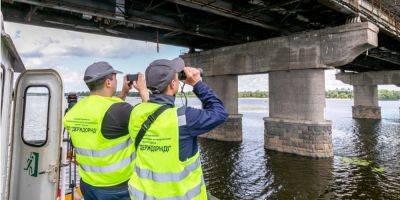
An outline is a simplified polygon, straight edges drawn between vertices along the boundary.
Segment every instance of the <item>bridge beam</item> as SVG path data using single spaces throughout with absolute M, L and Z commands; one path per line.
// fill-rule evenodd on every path
M 182 56 L 188 64 L 203 68 L 205 76 L 228 75 L 234 74 L 237 75 L 263 73 L 267 73 L 273 71 L 292 70 L 311 69 L 325 69 L 331 67 L 342 66 L 351 62 L 359 55 L 371 48 L 377 47 L 378 43 L 377 33 L 378 29 L 374 24 L 367 22 L 361 23 L 353 23 L 331 28 L 324 29 L 282 37 L 273 38 L 261 41 L 247 43 L 188 54 Z
M 237 114 L 237 75 L 246 74 L 269 73 L 270 109 L 270 116 L 264 119 L 265 123 L 265 148 L 278 151 L 313 157 L 329 157 L 333 156 L 331 137 L 331 122 L 324 119 L 325 97 L 325 80 L 324 69 L 331 67 L 341 66 L 349 63 L 355 58 L 370 48 L 377 46 L 377 36 L 378 28 L 373 24 L 367 22 L 363 23 L 354 23 L 341 26 L 260 41 L 206 51 L 183 55 L 187 65 L 201 67 L 205 72 L 206 80 L 212 79 L 210 85 L 218 91 L 231 114 Z M 216 134 L 220 134 L 220 138 L 224 138 L 231 129 L 226 130 L 219 130 Z M 226 77 L 232 77 L 234 84 L 229 83 Z
M 394 70 L 392 71 L 363 72 L 359 73 L 342 73 L 336 74 L 336 78 L 344 83 L 353 85 L 354 101 L 354 105 L 352 108 L 353 118 L 362 119 L 381 119 L 381 109 L 378 104 L 378 92 L 377 85 L 396 85 L 400 84 L 400 70 Z

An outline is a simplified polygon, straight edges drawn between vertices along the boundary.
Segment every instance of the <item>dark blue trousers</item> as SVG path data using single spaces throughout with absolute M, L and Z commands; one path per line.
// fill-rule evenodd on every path
M 80 185 L 81 190 L 83 194 L 85 200 L 130 200 L 130 198 L 127 184 L 119 185 L 120 186 L 106 187 L 97 187 L 87 184 L 81 180 Z

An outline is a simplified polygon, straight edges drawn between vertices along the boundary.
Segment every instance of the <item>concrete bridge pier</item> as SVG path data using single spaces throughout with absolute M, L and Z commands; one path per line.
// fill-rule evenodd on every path
M 326 120 L 324 115 L 325 103 L 325 75 L 323 69 L 304 69 L 306 70 L 276 71 L 269 73 L 269 110 L 270 108 L 269 117 L 264 118 L 265 126 L 265 148 L 288 153 L 293 153 L 305 156 L 318 157 L 329 157 L 333 156 L 331 136 L 331 122 Z
M 364 86 L 362 85 L 354 85 L 353 89 L 354 97 L 354 105 L 352 108 L 352 114 L 353 118 L 360 119 L 381 119 L 381 109 L 378 104 L 378 89 L 377 85 Z
M 204 77 L 203 80 L 216 92 L 219 97 L 223 102 L 229 114 L 228 120 L 223 124 L 208 133 L 201 136 L 205 138 L 223 141 L 242 141 L 242 115 L 238 113 L 238 75 L 222 75 L 220 76 L 214 76 Z
M 346 84 L 353 85 L 354 101 L 354 105 L 352 108 L 353 114 L 353 118 L 362 119 L 381 119 L 381 109 L 378 104 L 378 92 L 377 85 L 398 85 L 400 82 L 400 70 L 393 70 L 391 71 L 377 71 L 356 73 L 344 72 L 336 74 L 336 78 Z
M 376 47 L 378 42 L 377 34 L 379 28 L 368 22 L 346 24 L 346 25 L 269 39 L 188 54 L 182 56 L 187 65 L 204 68 L 205 79 L 219 95 L 226 105 L 231 116 L 226 124 L 207 135 L 208 138 L 230 141 L 241 141 L 241 116 L 237 114 L 237 75 L 264 73 L 269 73 L 270 109 L 270 116 L 264 119 L 265 123 L 265 148 L 278 151 L 313 157 L 332 157 L 331 122 L 326 120 L 324 116 L 325 100 L 325 79 L 324 70 L 333 67 L 346 65 L 368 49 Z

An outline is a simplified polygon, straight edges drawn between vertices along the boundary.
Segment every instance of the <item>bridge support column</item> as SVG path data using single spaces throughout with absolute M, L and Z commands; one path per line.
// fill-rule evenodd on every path
M 242 115 L 238 113 L 238 75 L 223 75 L 221 76 L 215 76 L 205 77 L 204 80 L 217 94 L 224 104 L 229 114 L 228 120 L 224 123 L 208 133 L 201 136 L 205 138 L 223 141 L 242 141 Z
M 265 131 L 264 144 L 267 149 L 313 157 L 329 157 L 333 156 L 331 136 L 331 122 L 324 119 L 325 97 L 325 75 L 323 69 L 307 69 L 303 70 L 275 71 L 269 73 L 269 103 L 270 113 L 268 117 L 264 119 L 265 125 Z
M 182 55 L 188 66 L 197 66 L 203 68 L 205 76 L 222 77 L 218 80 L 214 80 L 213 88 L 218 88 L 219 93 L 231 114 L 237 114 L 237 94 L 231 95 L 226 95 L 233 92 L 226 86 L 232 83 L 225 80 L 234 75 L 238 75 L 262 73 L 269 73 L 270 99 L 270 117 L 265 118 L 265 148 L 307 156 L 320 157 L 332 157 L 331 122 L 324 119 L 325 96 L 324 69 L 341 66 L 348 64 L 365 51 L 378 46 L 378 27 L 369 22 L 360 22 L 334 27 L 286 36 L 257 41 Z M 240 130 L 239 123 L 231 129 Z M 228 108 L 231 104 L 236 106 L 234 110 Z M 237 89 L 237 82 L 234 81 L 235 93 Z M 237 136 L 231 137 L 224 136 L 221 138 L 238 138 Z M 234 99 L 235 103 L 230 102 L 230 98 Z
M 354 105 L 352 108 L 352 114 L 353 118 L 362 119 L 381 119 L 381 109 L 378 104 L 378 92 L 377 85 L 370 85 L 366 86 L 358 85 L 354 85 L 353 89 L 354 95 Z
M 378 104 L 378 92 L 377 85 L 400 85 L 400 70 L 392 70 L 390 71 L 382 71 L 360 72 L 357 73 L 353 72 L 343 72 L 336 74 L 336 79 L 342 81 L 343 83 L 353 85 L 354 101 L 354 105 L 352 108 L 353 114 L 353 118 L 372 119 L 381 119 L 381 109 Z

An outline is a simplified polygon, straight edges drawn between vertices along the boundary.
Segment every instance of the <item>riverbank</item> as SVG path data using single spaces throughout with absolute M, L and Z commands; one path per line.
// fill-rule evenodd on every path
M 353 91 L 351 90 L 329 90 L 325 92 L 325 97 L 328 99 L 353 99 Z M 385 100 L 395 101 L 400 100 L 400 91 L 392 90 L 378 90 L 378 96 L 379 100 Z M 269 98 L 269 92 L 267 91 L 241 91 L 243 92 L 238 92 L 238 97 L 241 98 L 257 98 L 255 99 L 264 98 Z M 79 96 L 85 96 L 89 95 L 89 94 L 88 90 L 84 92 L 77 92 L 78 97 Z M 136 92 L 131 92 L 126 96 L 133 97 L 139 97 L 139 94 Z M 192 92 L 185 92 L 186 97 L 196 97 L 194 93 Z M 182 93 L 178 92 L 176 96 L 179 97 L 183 97 Z M 119 92 L 117 92 L 118 96 Z

